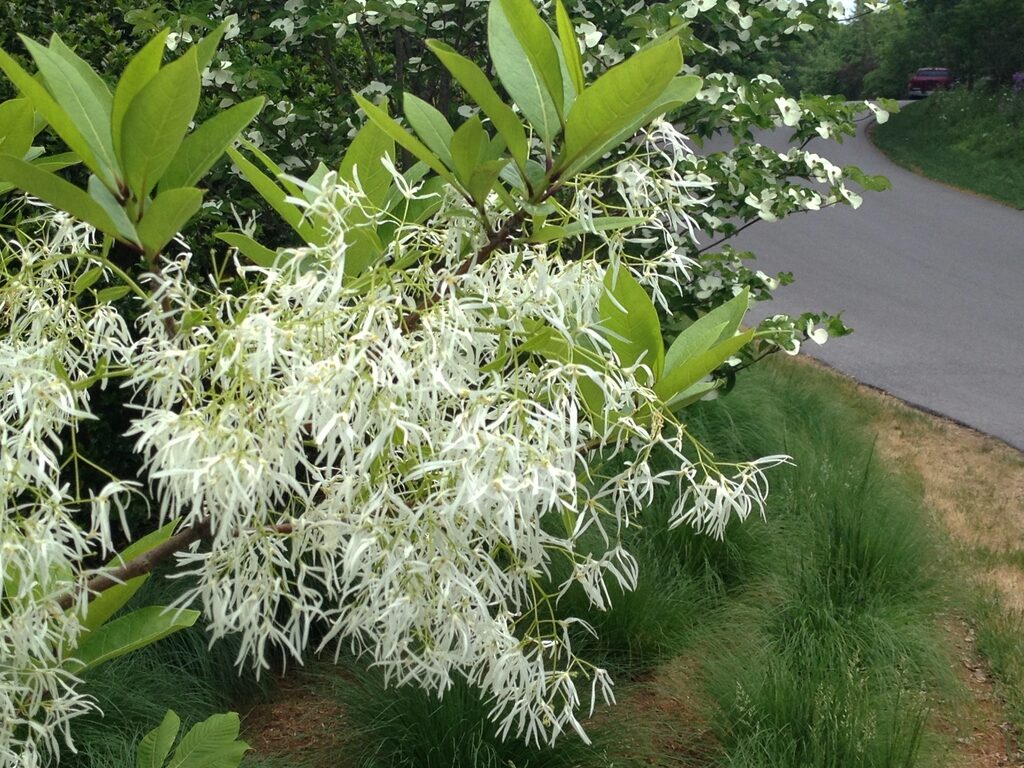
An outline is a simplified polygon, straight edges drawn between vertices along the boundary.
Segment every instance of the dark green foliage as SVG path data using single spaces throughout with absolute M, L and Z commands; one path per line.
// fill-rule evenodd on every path
M 938 93 L 908 107 L 875 130 L 873 137 L 877 145 L 896 162 L 940 181 L 989 196 L 1024 210 L 1024 94 L 1014 94 L 1008 90 L 986 91 L 957 90 L 949 93 Z

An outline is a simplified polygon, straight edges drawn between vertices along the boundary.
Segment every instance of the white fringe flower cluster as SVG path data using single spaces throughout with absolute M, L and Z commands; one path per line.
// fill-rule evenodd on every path
M 69 720 L 89 710 L 92 703 L 74 689 L 75 678 L 64 669 L 65 654 L 79 635 L 78 610 L 64 611 L 56 604 L 59 597 L 75 587 L 83 575 L 82 562 L 87 555 L 110 546 L 105 516 L 98 515 L 91 529 L 80 528 L 80 507 L 89 501 L 62 479 L 68 437 L 90 414 L 86 382 L 100 363 L 120 356 L 129 344 L 127 326 L 108 305 L 83 309 L 72 268 L 76 255 L 94 249 L 94 231 L 60 214 L 48 213 L 28 226 L 40 230 L 32 237 L 8 238 L 0 246 L 0 427 L 0 709 L 0 764 L 30 767 L 46 764 L 46 756 L 56 754 L 62 741 L 70 746 Z
M 186 599 L 201 601 L 215 636 L 240 632 L 243 655 L 263 665 L 274 645 L 300 658 L 314 625 L 327 625 L 326 641 L 343 640 L 384 670 L 389 680 L 444 691 L 460 673 L 489 696 L 502 729 L 536 742 L 551 740 L 568 727 L 583 733 L 577 719 L 581 683 L 590 687 L 589 700 L 612 697 L 609 675 L 573 654 L 569 630 L 582 619 L 558 616 L 554 599 L 579 584 L 597 609 L 608 608 L 608 584 L 634 585 L 638 563 L 619 545 L 619 531 L 662 483 L 679 487 L 673 519 L 720 535 L 728 519 L 761 508 L 766 490 L 762 470 L 782 459 L 772 456 L 723 475 L 670 417 L 638 418 L 657 399 L 634 369 L 618 367 L 595 320 L 606 268 L 592 259 L 565 261 L 538 245 L 496 249 L 483 264 L 464 268 L 488 237 L 453 207 L 437 216 L 443 223 L 402 229 L 384 263 L 419 259 L 412 268 L 381 267 L 356 280 L 345 278 L 347 209 L 359 203 L 359 193 L 328 178 L 310 210 L 334 216 L 336 238 L 325 247 L 296 250 L 275 269 L 242 268 L 253 289 L 243 295 L 200 290 L 187 279 L 187 258 L 158 278 L 157 293 L 169 310 L 143 316 L 144 341 L 133 351 L 131 383 L 147 400 L 132 430 L 157 491 L 162 516 L 211 527 L 212 545 L 184 556 L 199 584 Z M 569 344 L 588 346 L 613 364 L 599 368 L 528 354 L 521 347 L 542 329 Z M 660 445 L 676 458 L 674 470 L 655 473 L 651 453 Z M 580 387 L 597 388 L 604 403 L 602 414 L 589 414 Z M 569 563 L 568 578 L 554 577 L 554 561 Z

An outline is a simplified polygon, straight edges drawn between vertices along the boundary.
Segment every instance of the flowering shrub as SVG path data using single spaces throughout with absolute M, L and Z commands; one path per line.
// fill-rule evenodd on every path
M 415 94 L 402 97 L 403 124 L 363 93 L 354 97 L 367 118 L 339 162 L 290 176 L 252 141 L 232 149 L 261 104 L 244 100 L 195 127 L 200 82 L 217 68 L 216 45 L 239 25 L 237 18 L 188 48 L 184 31 L 161 32 L 130 62 L 113 90 L 56 36 L 47 47 L 27 40 L 39 79 L 2 53 L 0 66 L 19 90 L 20 133 L 9 127 L 0 146 L 0 178 L 55 207 L 27 213 L 2 246 L 0 377 L 3 503 L 0 698 L 0 765 L 37 765 L 69 739 L 69 720 L 92 706 L 75 680 L 98 601 L 170 557 L 196 580 L 178 607 L 199 606 L 213 635 L 241 634 L 241 661 L 265 667 L 273 650 L 302 658 L 314 628 L 374 661 L 394 683 L 414 682 L 442 693 L 460 675 L 483 691 L 502 730 L 538 743 L 575 729 L 581 703 L 613 699 L 610 676 L 573 652 L 572 637 L 586 619 L 556 611 L 559 596 L 581 589 L 595 610 L 607 608 L 610 585 L 631 589 L 639 566 L 618 535 L 661 484 L 674 487 L 677 499 L 667 522 L 722 536 L 730 520 L 763 511 L 767 469 L 787 459 L 771 455 L 736 464 L 719 463 L 687 432 L 683 409 L 717 389 L 744 357 L 823 338 L 832 318 L 777 318 L 754 330 L 741 328 L 748 302 L 771 291 L 774 279 L 743 267 L 738 254 L 698 245 L 696 232 L 728 238 L 740 218 L 765 220 L 859 199 L 845 182 L 880 183 L 799 148 L 782 154 L 742 141 L 731 151 L 700 155 L 665 114 L 682 114 L 695 135 L 724 124 L 741 141 L 755 125 L 785 124 L 799 140 L 850 132 L 855 108 L 827 99 L 789 100 L 768 77 L 751 82 L 684 64 L 685 55 L 800 31 L 814 5 L 681 3 L 657 9 L 619 40 L 593 20 L 579 24 L 556 2 L 552 30 L 529 0 L 493 0 L 479 18 L 504 99 L 480 66 L 440 40 L 427 43 L 430 54 L 469 98 L 459 124 Z M 292 245 L 262 244 L 251 229 L 220 235 L 234 249 L 203 276 L 179 232 L 203 204 L 199 182 L 224 152 L 295 236 Z M 93 413 L 90 392 L 118 380 L 136 407 L 129 433 L 145 468 L 141 483 L 90 461 L 73 437 Z M 131 495 L 149 491 L 167 535 L 115 567 L 94 567 Z M 83 188 L 56 174 L 30 145 L 44 121 L 92 173 Z M 336 35 L 376 20 L 403 28 L 415 5 L 376 15 L 370 3 L 337 18 Z M 87 464 L 110 479 L 95 489 L 79 482 L 78 468 Z M 312 21 L 278 24 L 285 43 Z M 670 469 L 655 470 L 654 451 L 672 458 Z M 430 3 L 425 18 L 454 10 Z M 163 66 L 165 48 L 185 52 Z

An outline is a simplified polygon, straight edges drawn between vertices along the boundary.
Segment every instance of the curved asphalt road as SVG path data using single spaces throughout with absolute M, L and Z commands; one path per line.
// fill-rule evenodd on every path
M 856 332 L 820 347 L 807 341 L 804 350 L 852 377 L 920 407 L 934 411 L 1024 449 L 1024 212 L 938 184 L 893 165 L 872 144 L 862 132 L 841 145 L 817 140 L 808 148 L 839 164 L 855 164 L 868 173 L 884 173 L 893 183 L 892 191 L 864 194 L 864 204 L 857 212 L 845 206 L 752 226 L 731 242 L 758 255 L 757 266 L 767 272 L 793 271 L 795 283 L 777 291 L 775 301 L 755 307 L 756 319 L 780 312 L 845 310 L 844 319 Z M 785 140 L 774 133 L 760 140 L 782 149 Z

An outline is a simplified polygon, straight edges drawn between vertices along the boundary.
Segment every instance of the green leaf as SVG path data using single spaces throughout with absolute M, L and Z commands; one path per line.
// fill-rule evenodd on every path
M 504 103 L 491 84 L 489 78 L 475 63 L 459 54 L 445 44 L 435 40 L 428 40 L 427 45 L 493 123 L 495 128 L 505 141 L 510 153 L 519 167 L 524 168 L 528 155 L 528 145 L 524 128 L 512 109 Z
M 667 405 L 671 410 L 676 412 L 688 406 L 693 404 L 703 398 L 712 391 L 720 387 L 722 380 L 711 380 L 709 381 L 701 381 L 672 397 L 670 401 Z
M 216 238 L 235 248 L 256 265 L 265 268 L 273 267 L 277 258 L 277 252 L 266 247 L 256 241 L 252 238 L 240 233 L 228 232 L 214 234 Z
M 94 175 L 90 175 L 87 184 L 89 194 L 108 214 L 117 228 L 119 239 L 125 242 L 136 244 L 140 243 L 138 234 L 127 213 L 109 189 Z
M 466 184 L 466 188 L 473 200 L 479 204 L 483 205 L 494 186 L 501 172 L 509 161 L 505 159 L 488 161 L 481 164 L 474 169 Z
M 23 160 L 31 148 L 35 134 L 34 127 L 34 112 L 31 102 L 26 98 L 19 98 L 0 103 L 0 153 L 12 156 Z
M 120 157 L 122 153 L 121 134 L 124 117 L 132 101 L 159 71 L 169 30 L 164 29 L 145 45 L 127 64 L 118 82 L 113 96 L 111 122 L 113 145 L 116 155 Z
M 472 176 L 474 171 L 482 161 L 483 157 L 489 146 L 488 137 L 478 116 L 473 116 L 462 124 L 451 139 L 451 153 L 452 165 L 459 179 L 466 185 Z
M 258 97 L 235 105 L 205 122 L 185 138 L 160 181 L 160 189 L 164 190 L 195 185 L 211 168 L 243 130 L 256 116 L 263 107 L 264 98 Z
M 326 177 L 331 172 L 323 162 L 319 162 L 314 172 L 307 180 L 307 186 L 302 188 L 302 193 L 304 198 L 307 202 L 312 203 L 318 198 L 320 190 Z
M 173 710 L 168 710 L 160 726 L 146 734 L 139 744 L 137 754 L 137 768 L 163 768 L 180 728 L 180 719 Z
M 687 390 L 692 387 L 740 350 L 753 338 L 754 330 L 752 329 L 718 343 L 700 354 L 678 363 L 661 378 L 654 386 L 655 393 L 670 407 L 674 407 L 676 398 L 680 398 L 685 395 Z
M 637 130 L 654 105 L 658 104 L 682 65 L 682 55 L 677 41 L 673 40 L 660 46 L 638 53 L 605 73 L 578 97 L 568 118 L 563 153 L 558 164 L 566 176 L 588 166 Z
M 640 360 L 652 370 L 655 381 L 661 376 L 665 357 L 663 341 L 657 311 L 647 293 L 624 265 L 616 269 L 609 269 L 605 278 L 605 291 L 599 302 L 599 323 L 614 351 L 623 365 L 631 366 Z
M 488 16 L 488 37 L 490 54 L 500 81 L 546 145 L 550 147 L 562 127 L 563 89 L 559 57 L 551 38 L 551 31 L 540 17 L 531 0 L 491 0 Z
M 245 149 L 255 157 L 281 186 L 283 186 L 289 195 L 296 198 L 300 198 L 304 197 L 304 192 L 301 187 L 289 179 L 285 171 L 258 147 L 247 139 L 243 139 L 240 143 Z
M 444 162 L 447 167 L 452 168 L 452 157 L 450 149 L 454 132 L 447 120 L 439 111 L 430 104 L 410 93 L 405 93 L 403 97 L 403 107 L 405 116 L 410 125 L 426 146 Z
M 314 243 L 317 236 L 312 226 L 304 219 L 302 210 L 287 201 L 288 194 L 282 188 L 242 155 L 239 151 L 229 147 L 227 153 L 246 179 L 261 196 L 292 228 L 306 243 Z
M 91 601 L 85 615 L 80 621 L 82 627 L 87 630 L 94 630 L 106 623 L 116 612 L 122 608 L 148 579 L 149 575 L 145 574 L 109 588 L 98 595 Z M 173 534 L 178 521 L 173 521 L 132 543 L 107 563 L 105 568 L 110 569 L 120 567 L 164 542 Z
M 574 27 L 562 0 L 556 0 L 556 19 L 559 39 L 565 62 L 577 94 L 583 93 L 585 86 L 585 78 L 580 51 Z
M 601 232 L 611 232 L 632 229 L 644 224 L 648 220 L 638 217 L 597 217 L 589 221 L 577 221 L 565 226 L 545 226 L 534 232 L 529 241 L 542 243 L 575 236 Z
M 42 170 L 53 172 L 66 168 L 79 163 L 79 157 L 73 153 L 68 152 L 52 155 L 45 155 L 30 162 L 35 167 Z
M 203 193 L 200 189 L 189 187 L 180 187 L 161 192 L 147 208 L 143 217 L 137 226 L 138 235 L 146 253 L 152 256 L 160 252 L 198 211 L 202 205 Z
M 193 49 L 158 72 L 138 93 L 127 108 L 121 128 L 121 157 L 128 186 L 139 200 L 145 199 L 166 171 L 179 149 L 198 106 L 200 87 L 200 78 Z
M 357 93 L 353 93 L 354 98 L 370 120 L 376 124 L 397 143 L 436 173 L 454 186 L 458 186 L 457 181 L 440 159 L 434 154 L 418 139 L 403 128 L 383 110 Z
M 745 290 L 732 299 L 709 312 L 686 328 L 675 340 L 668 350 L 665 360 L 665 369 L 669 374 L 677 366 L 704 352 L 713 346 L 731 337 L 736 333 L 749 306 L 749 292 Z
M 131 288 L 128 286 L 111 286 L 96 292 L 96 303 L 99 305 L 112 303 L 121 299 L 131 293 Z
M 20 36 L 35 61 L 49 91 L 60 108 L 76 127 L 88 148 L 95 167 L 89 166 L 108 187 L 116 188 L 116 180 L 118 176 L 118 164 L 114 154 L 111 133 L 111 95 L 104 84 L 97 85 L 98 76 L 86 64 L 76 57 L 67 58 L 53 49 L 47 48 L 24 36 Z M 46 120 L 56 127 L 43 110 L 39 109 Z M 73 150 L 81 154 L 77 148 L 72 146 Z
M 237 768 L 249 746 L 244 742 L 238 740 L 240 725 L 238 713 L 227 713 L 214 715 L 193 727 L 182 739 L 176 750 L 167 768 Z
M 339 178 L 353 184 L 357 175 L 360 187 L 369 201 L 378 207 L 383 207 L 387 199 L 393 180 L 390 172 L 382 162 L 385 157 L 395 160 L 395 142 L 382 128 L 372 121 L 367 121 L 359 130 L 346 152 L 339 169 Z
M 223 22 L 208 35 L 201 40 L 190 50 L 195 51 L 197 67 L 200 73 L 208 67 L 212 61 L 219 45 L 228 26 L 228 22 Z
M 86 635 L 74 652 L 74 657 L 67 661 L 69 670 L 76 674 L 133 651 L 149 645 L 175 632 L 193 625 L 199 617 L 199 611 L 167 609 L 163 606 L 147 606 L 107 623 Z
M 66 63 L 86 86 L 91 97 L 96 103 L 101 105 L 109 117 L 112 100 L 112 96 L 109 86 L 92 68 L 88 63 L 67 46 L 57 34 L 53 33 L 50 38 L 49 49 Z
M 73 288 L 73 295 L 78 295 L 93 285 L 103 274 L 104 268 L 99 266 L 90 269 L 84 272 L 75 280 Z
M 47 91 L 45 87 L 18 65 L 16 61 L 0 48 L 0 67 L 20 92 L 31 101 L 35 109 L 72 151 L 78 155 L 86 166 L 96 173 L 102 173 L 102 169 L 84 137 L 72 119 Z
M 52 173 L 13 157 L 0 155 L 0 179 L 11 183 L 16 187 L 93 226 L 97 229 L 116 238 L 121 238 L 118 228 L 104 208 L 84 191 Z

